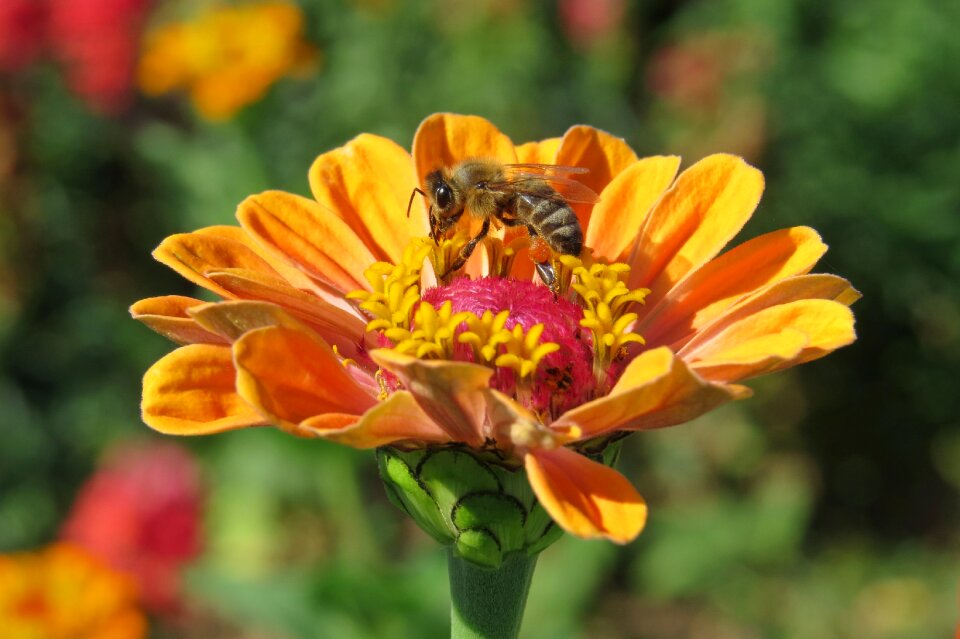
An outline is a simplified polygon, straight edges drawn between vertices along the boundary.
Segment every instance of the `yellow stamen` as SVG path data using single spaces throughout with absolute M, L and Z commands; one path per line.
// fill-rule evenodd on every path
M 563 256 L 562 261 L 571 269 L 576 281 L 570 284 L 582 301 L 584 318 L 580 322 L 581 326 L 590 330 L 593 336 L 594 352 L 594 373 L 600 392 L 606 392 L 607 372 L 614 359 L 624 353 L 627 345 L 633 343 L 644 344 L 643 337 L 632 331 L 638 315 L 628 311 L 633 303 L 643 303 L 649 289 L 628 289 L 625 282 L 630 269 L 628 265 L 620 263 L 609 264 L 593 263 L 588 267 L 576 264 L 577 258 Z

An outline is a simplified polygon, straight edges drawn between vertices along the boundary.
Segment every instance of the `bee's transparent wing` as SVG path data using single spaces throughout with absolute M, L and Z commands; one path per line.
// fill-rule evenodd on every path
M 566 176 L 586 173 L 590 171 L 584 168 L 555 165 L 527 164 L 510 164 L 503 167 L 504 179 L 500 182 L 486 184 L 488 189 L 495 190 L 509 190 L 525 193 L 544 199 L 561 199 L 568 203 L 580 203 L 593 204 L 599 201 L 599 196 L 587 186 Z M 549 186 L 553 190 L 552 194 L 544 194 L 543 185 Z

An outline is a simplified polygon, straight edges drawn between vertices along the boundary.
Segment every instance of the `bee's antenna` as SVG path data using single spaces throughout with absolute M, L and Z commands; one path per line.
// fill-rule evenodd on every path
M 418 188 L 414 188 L 413 192 L 412 192 L 409 200 L 407 209 L 406 213 L 406 217 L 409 218 L 413 200 L 418 192 L 422 196 L 426 196 L 425 192 Z

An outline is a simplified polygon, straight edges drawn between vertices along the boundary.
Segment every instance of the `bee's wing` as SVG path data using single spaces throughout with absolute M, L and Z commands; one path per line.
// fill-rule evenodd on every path
M 544 199 L 561 199 L 568 203 L 581 203 L 592 204 L 599 201 L 599 196 L 591 189 L 582 183 L 561 174 L 582 174 L 590 170 L 581 168 L 552 165 L 513 164 L 504 166 L 503 172 L 504 176 L 502 181 L 486 185 L 493 190 L 511 190 L 530 193 Z M 544 195 L 541 188 L 545 184 L 552 188 L 555 194 Z
M 505 164 L 503 167 L 504 172 L 508 174 L 513 173 L 521 173 L 543 175 L 559 175 L 582 174 L 590 173 L 588 168 L 561 165 L 533 163 L 518 163 L 514 164 Z

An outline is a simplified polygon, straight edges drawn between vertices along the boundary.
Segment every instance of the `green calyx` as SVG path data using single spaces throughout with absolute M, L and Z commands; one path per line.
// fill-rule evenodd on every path
M 376 450 L 380 473 L 390 500 L 414 519 L 423 530 L 442 544 L 451 546 L 457 556 L 482 567 L 497 568 L 513 553 L 535 556 L 562 536 L 562 530 L 556 526 L 536 498 L 527 481 L 524 469 L 507 463 L 495 454 L 459 446 L 443 446 L 408 451 L 387 447 Z

